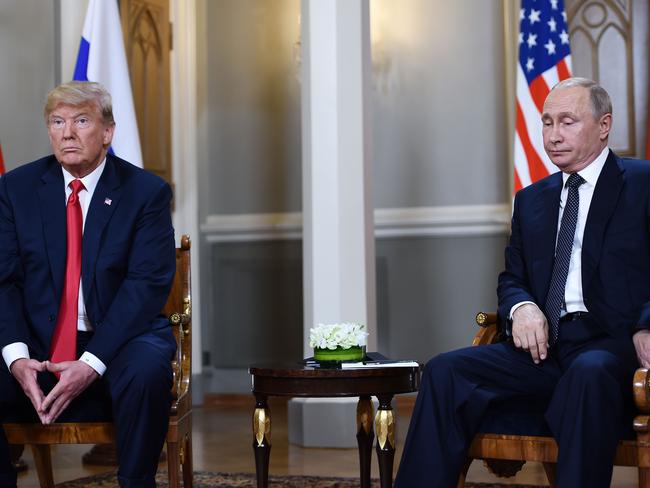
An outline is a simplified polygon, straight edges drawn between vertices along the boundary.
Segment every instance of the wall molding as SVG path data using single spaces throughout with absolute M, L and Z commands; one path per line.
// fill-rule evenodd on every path
M 426 237 L 453 236 L 458 237 L 496 235 L 507 235 L 510 229 L 511 207 L 509 203 L 504 204 L 422 207 L 375 209 L 375 238 Z M 296 212 L 278 213 L 221 215 L 212 214 L 206 217 L 200 227 L 201 232 L 209 243 L 226 242 L 239 242 L 302 239 L 302 213 Z

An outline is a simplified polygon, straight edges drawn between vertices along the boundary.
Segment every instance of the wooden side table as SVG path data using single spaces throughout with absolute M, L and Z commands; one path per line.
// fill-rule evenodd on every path
M 372 445 L 376 430 L 377 436 L 376 452 L 378 456 L 381 488 L 391 488 L 395 445 L 394 431 L 395 423 L 391 402 L 394 395 L 418 390 L 420 378 L 420 368 L 412 366 L 392 367 L 381 367 L 362 369 L 323 369 L 310 367 L 297 363 L 289 364 L 264 364 L 250 366 L 249 371 L 252 376 L 252 391 L 256 401 L 253 417 L 253 440 L 258 488 L 268 488 L 268 472 L 271 444 L 271 416 L 267 401 L 268 396 L 311 397 L 343 397 L 360 396 L 357 408 L 357 438 L 359 450 L 361 488 L 369 488 Z M 370 396 L 375 396 L 379 401 L 379 407 L 374 418 L 373 429 L 373 408 Z

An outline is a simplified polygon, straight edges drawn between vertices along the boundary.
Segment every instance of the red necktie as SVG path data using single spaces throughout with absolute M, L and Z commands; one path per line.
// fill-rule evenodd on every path
M 82 237 L 83 219 L 78 194 L 85 187 L 80 180 L 76 179 L 69 184 L 72 190 L 67 203 L 67 247 L 66 270 L 63 293 L 61 299 L 58 316 L 52 341 L 50 358 L 52 362 L 59 362 L 76 360 L 76 348 L 78 313 L 78 300 L 81 271 Z

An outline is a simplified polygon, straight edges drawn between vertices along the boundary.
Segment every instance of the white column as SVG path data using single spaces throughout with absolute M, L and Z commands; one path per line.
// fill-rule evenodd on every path
M 306 357 L 312 352 L 308 344 L 309 328 L 316 324 L 347 321 L 365 323 L 370 333 L 368 350 L 376 350 L 375 254 L 374 248 L 372 182 L 370 147 L 370 37 L 368 0 L 303 0 L 301 17 L 302 31 L 302 110 L 303 179 L 304 350 Z
M 197 84 L 196 53 L 197 12 L 195 1 L 171 0 L 170 19 L 172 23 L 174 44 L 171 54 L 172 149 L 172 175 L 175 186 L 175 208 L 173 220 L 178 242 L 182 234 L 189 234 L 192 240 L 191 257 L 192 285 L 192 349 L 193 353 L 192 370 L 193 377 L 202 373 L 201 356 L 202 347 L 201 338 L 200 299 L 200 240 L 198 206 L 198 161 L 196 149 L 197 145 L 197 109 L 196 88 Z M 200 392 L 197 387 L 197 400 Z
M 301 13 L 303 198 L 304 356 L 311 356 L 313 351 L 309 346 L 309 329 L 317 323 L 357 322 L 366 324 L 369 332 L 368 350 L 377 350 L 376 330 L 375 267 L 371 159 L 370 154 L 370 34 L 368 0 L 303 0 Z M 289 441 L 305 446 L 352 447 L 356 445 L 356 399 L 293 399 L 289 405 Z

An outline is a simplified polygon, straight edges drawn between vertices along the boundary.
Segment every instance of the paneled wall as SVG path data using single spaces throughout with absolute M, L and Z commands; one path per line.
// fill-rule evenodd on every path
M 210 0 L 203 4 L 203 17 L 199 17 L 206 38 L 199 37 L 200 65 L 199 92 L 206 98 L 199 102 L 199 116 L 202 141 L 202 187 L 200 193 L 200 216 L 203 221 L 207 215 L 250 214 L 299 211 L 301 206 L 300 86 L 299 82 L 300 0 Z
M 28 162 L 51 152 L 42 113 L 45 94 L 56 84 L 58 65 L 58 34 L 55 30 L 56 20 L 55 2 L 38 0 L 10 0 L 0 2 L 0 137 L 7 171 L 23 163 Z
M 498 0 L 480 1 L 464 0 L 455 2 L 423 0 L 371 0 L 374 119 L 373 123 L 376 208 L 399 208 L 498 203 L 504 202 L 509 191 L 506 146 L 509 142 L 505 112 L 503 13 L 502 2 Z
M 375 201 L 378 215 L 384 215 L 387 209 L 400 209 L 404 214 L 392 224 L 394 236 L 388 238 L 380 227 L 377 243 L 378 337 L 380 349 L 395 357 L 413 357 L 422 361 L 437 353 L 470 344 L 474 331 L 473 318 L 477 310 L 494 309 L 496 277 L 503 265 L 502 252 L 508 227 L 509 171 L 507 144 L 511 141 L 507 131 L 503 21 L 502 2 L 445 1 L 413 0 L 397 3 L 390 0 L 371 0 L 373 75 Z M 444 210 L 448 211 L 448 227 L 439 227 L 406 235 L 400 223 L 412 222 L 419 213 L 434 222 Z M 489 220 L 483 209 L 492 204 L 504 204 L 494 210 L 497 222 L 493 227 L 484 226 Z M 468 214 L 476 219 L 467 229 L 454 228 Z
M 300 4 L 299 0 L 275 0 L 264 2 L 252 0 L 211 0 L 198 3 L 198 50 L 199 189 L 199 216 L 203 226 L 201 243 L 202 269 L 202 301 L 204 364 L 212 368 L 243 371 L 251 361 L 300 356 L 302 342 L 301 241 L 283 242 L 272 235 L 264 237 L 236 236 L 226 242 L 215 236 L 215 228 L 223 230 L 222 224 L 210 225 L 211 219 L 288 213 L 299 211 L 301 202 L 300 89 Z M 247 378 L 242 374 L 243 387 L 244 391 L 249 386 Z
M 205 336 L 204 346 L 210 353 L 210 364 L 220 368 L 247 368 L 251 361 L 263 362 L 285 357 L 301 358 L 297 351 L 302 351 L 302 290 L 301 243 L 297 240 L 286 241 L 221 243 L 210 246 L 213 254 L 208 256 L 211 266 L 210 296 L 215 299 L 209 303 L 210 314 L 220 326 L 213 328 L 209 336 Z
M 503 266 L 503 250 L 506 240 L 504 230 L 498 232 L 469 236 L 452 235 L 446 236 L 422 237 L 385 238 L 377 240 L 377 272 L 378 338 L 379 350 L 391 357 L 402 358 L 414 358 L 423 362 L 437 353 L 470 345 L 477 328 L 473 319 L 478 311 L 496 310 L 496 278 Z
M 172 184 L 171 136 L 170 60 L 171 38 L 171 29 L 169 13 L 171 0 L 121 0 L 119 4 L 122 29 L 133 94 L 135 112 L 138 125 L 144 168 L 156 174 Z
M 473 318 L 476 311 L 496 308 L 495 279 L 502 265 L 509 218 L 509 176 L 502 2 L 403 0 L 371 0 L 373 67 L 373 154 L 377 240 L 378 348 L 388 355 L 425 360 L 433 354 L 470 343 L 474 331 Z M 205 371 L 213 375 L 206 391 L 248 390 L 244 369 L 250 362 L 300 358 L 302 325 L 300 109 L 300 2 L 296 0 L 211 0 L 200 5 L 205 41 L 199 32 L 200 179 L 203 271 L 203 326 Z

